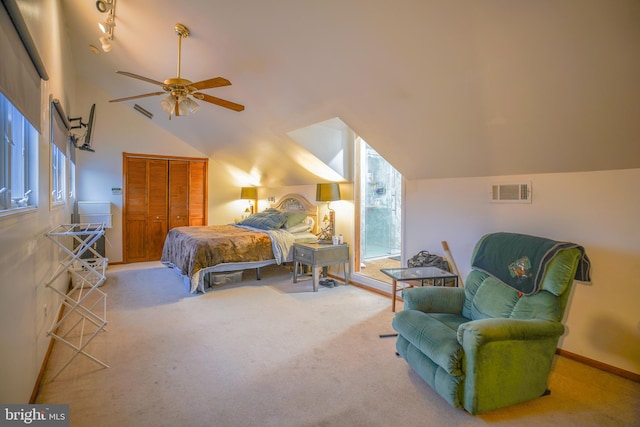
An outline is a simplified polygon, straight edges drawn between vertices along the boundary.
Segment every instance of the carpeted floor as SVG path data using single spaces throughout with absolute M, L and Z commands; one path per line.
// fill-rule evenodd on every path
M 241 426 L 428 426 L 530 426 L 551 425 L 574 426 L 630 426 L 639 424 L 640 385 L 564 358 L 557 358 L 550 382 L 551 396 L 474 417 L 447 404 L 434 392 L 395 354 L 394 338 L 379 338 L 379 334 L 392 333 L 389 299 L 352 286 L 322 287 L 314 294 L 309 277 L 295 285 L 287 268 L 266 269 L 260 282 L 250 272 L 241 283 L 223 285 L 206 294 L 190 295 L 174 272 L 156 263 L 141 263 L 109 267 L 103 289 L 108 295 L 108 328 L 89 345 L 88 351 L 111 366 L 105 369 L 80 354 L 53 382 L 50 377 L 69 359 L 69 348 L 55 344 L 36 403 L 70 403 L 70 426 Z

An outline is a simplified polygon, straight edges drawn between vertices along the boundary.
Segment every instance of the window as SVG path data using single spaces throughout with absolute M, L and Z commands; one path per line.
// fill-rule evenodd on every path
M 390 278 L 380 273 L 380 268 L 387 268 L 400 267 L 402 228 L 402 175 L 378 153 L 361 138 L 357 136 L 356 141 L 357 162 L 356 166 L 358 196 L 356 201 L 357 223 L 360 227 L 356 239 L 354 271 L 363 276 L 389 284 Z
M 67 149 L 69 144 L 69 136 L 67 126 L 64 119 L 61 115 L 61 111 L 56 108 L 54 102 L 51 102 L 50 108 L 51 116 L 51 204 L 54 206 L 65 203 L 68 196 L 66 186 L 67 185 L 66 176 Z
M 76 187 L 75 182 L 75 163 L 72 158 L 71 160 L 70 158 L 69 168 L 70 176 L 69 189 L 69 193 L 68 193 L 70 201 L 72 202 L 71 205 L 75 205 L 75 191 Z
M 66 199 L 65 194 L 65 169 L 66 157 L 53 141 L 51 144 L 52 174 L 52 187 L 51 200 L 54 205 L 64 203 Z
M 37 148 L 38 132 L 4 95 L 0 92 L 0 133 L 2 137 L 0 148 L 0 215 L 21 210 L 36 205 L 37 192 L 35 188 L 37 181 Z

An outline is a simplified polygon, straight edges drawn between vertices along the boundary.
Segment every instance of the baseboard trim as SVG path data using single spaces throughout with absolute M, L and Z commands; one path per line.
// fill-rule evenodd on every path
M 31 398 L 30 396 L 29 404 L 34 404 L 36 400 L 44 374 L 44 372 L 48 363 L 49 358 L 53 348 L 53 339 L 50 337 L 48 348 L 44 358 L 38 375 L 32 391 Z
M 350 279 L 348 284 L 352 285 L 353 286 L 358 287 L 371 292 L 374 293 L 390 298 L 390 293 L 384 291 L 355 281 L 352 279 Z M 344 281 L 344 277 L 336 275 L 329 273 L 328 276 L 329 277 L 336 279 L 340 281 Z M 401 298 L 400 301 L 402 301 Z
M 378 294 L 390 298 L 390 293 L 385 292 L 379 289 L 372 287 L 350 280 L 349 283 L 350 285 L 361 288 L 370 292 Z M 343 278 L 338 277 L 338 279 L 343 280 Z
M 608 364 L 580 355 L 561 349 L 557 349 L 556 354 L 581 363 L 616 375 L 630 380 L 635 382 L 640 383 L 640 375 Z
M 46 368 L 54 345 L 54 340 L 50 335 L 49 340 L 49 344 L 38 375 L 35 382 L 29 402 L 29 404 L 34 404 L 37 397 L 44 374 Z M 56 323 L 60 321 L 64 315 L 65 307 L 63 306 L 59 313 L 58 318 Z M 57 328 L 55 332 L 57 333 Z

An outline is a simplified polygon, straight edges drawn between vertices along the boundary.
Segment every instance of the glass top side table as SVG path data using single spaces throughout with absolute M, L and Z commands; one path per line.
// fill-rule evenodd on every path
M 405 287 L 398 289 L 397 284 L 398 281 L 420 281 L 422 286 L 424 286 L 424 282 L 428 280 L 435 285 L 439 283 L 443 287 L 446 280 L 454 280 L 456 288 L 458 285 L 458 275 L 436 267 L 413 267 L 411 268 L 397 268 L 381 269 L 380 271 L 392 279 L 392 311 L 395 312 L 396 297 L 397 292 L 409 287 L 413 287 L 413 285 L 409 285 Z

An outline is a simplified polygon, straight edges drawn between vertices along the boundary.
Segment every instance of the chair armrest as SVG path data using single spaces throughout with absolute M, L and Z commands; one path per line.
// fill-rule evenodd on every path
M 457 338 L 464 351 L 464 363 L 465 379 L 463 405 L 468 412 L 475 414 L 529 400 L 541 396 L 547 388 L 549 376 L 559 337 L 564 332 L 564 327 L 561 323 L 547 320 L 535 319 L 530 320 L 497 318 L 489 318 L 470 321 L 459 326 Z
M 420 287 L 404 289 L 402 293 L 405 310 L 418 310 L 424 312 L 432 312 L 456 314 L 461 314 L 464 303 L 465 296 L 463 288 L 458 288 L 434 286 L 428 286 L 426 287 Z
M 538 340 L 558 337 L 564 333 L 564 326 L 562 323 L 539 319 L 524 320 L 520 319 L 496 318 L 489 318 L 470 321 L 460 325 L 457 332 L 457 337 L 458 341 L 465 349 L 479 346 L 490 342 L 503 341 L 517 341 Z

